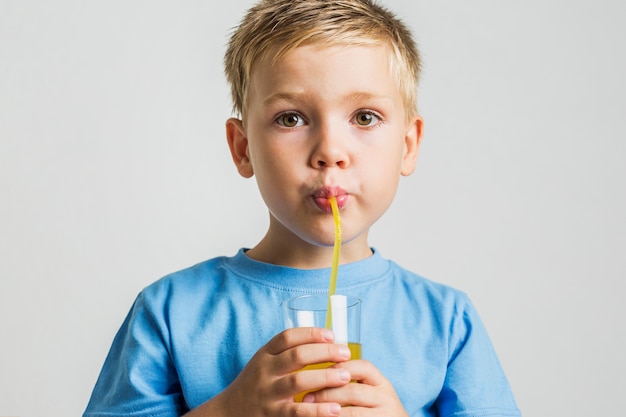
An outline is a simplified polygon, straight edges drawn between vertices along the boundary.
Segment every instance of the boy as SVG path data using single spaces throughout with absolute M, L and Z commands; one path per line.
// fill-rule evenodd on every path
M 232 36 L 225 59 L 227 77 L 231 85 L 235 109 L 240 117 L 227 120 L 226 133 L 233 160 L 242 177 L 255 177 L 271 218 L 267 234 L 254 248 L 240 250 L 235 256 L 212 259 L 158 281 L 142 291 L 117 335 L 84 416 L 260 416 L 519 416 L 513 397 L 479 317 L 464 294 L 406 271 L 369 247 L 367 230 L 391 205 L 400 176 L 413 173 L 423 126 L 415 105 L 420 59 L 408 29 L 387 10 L 367 0 L 266 0 L 254 5 Z M 278 304 L 296 294 L 327 292 L 335 229 L 328 198 L 335 196 L 341 212 L 343 241 L 337 291 L 363 299 L 362 360 L 351 360 L 346 347 L 333 343 L 332 332 L 317 328 L 282 329 Z M 335 362 L 331 368 L 296 372 L 308 364 Z M 295 393 L 311 391 L 300 404 L 293 400 Z

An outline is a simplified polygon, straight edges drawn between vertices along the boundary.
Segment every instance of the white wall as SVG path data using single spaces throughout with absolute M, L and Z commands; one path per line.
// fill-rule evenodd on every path
M 232 254 L 241 246 L 252 246 L 262 235 L 268 220 L 253 181 L 238 178 L 227 151 L 222 126 L 230 108 L 220 60 L 229 32 L 251 1 L 233 0 L 216 8 L 215 2 L 0 0 L 0 416 L 68 416 L 82 413 L 113 336 L 139 289 L 163 275 L 215 255 Z M 626 34 L 624 2 L 613 0 L 448 1 L 385 1 L 415 29 L 425 63 L 420 102 L 427 128 L 416 174 L 403 181 L 396 204 L 372 232 L 372 242 L 383 254 L 428 277 L 459 287 L 470 294 L 486 323 L 525 416 L 614 416 L 626 389 L 626 337 L 624 291 L 626 239 L 626 127 Z

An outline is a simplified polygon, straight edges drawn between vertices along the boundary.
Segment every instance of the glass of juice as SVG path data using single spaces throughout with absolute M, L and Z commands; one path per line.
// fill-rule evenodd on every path
M 347 344 L 351 352 L 351 359 L 361 359 L 360 329 L 361 307 L 361 300 L 357 298 L 338 294 L 329 296 L 325 294 L 315 294 L 294 297 L 282 302 L 281 307 L 285 328 L 302 327 L 328 327 L 335 333 L 335 343 Z M 314 369 L 321 369 L 334 365 L 330 362 L 307 365 L 301 370 Z M 294 396 L 295 401 L 301 402 L 306 392 Z M 330 307 L 330 317 L 327 315 Z

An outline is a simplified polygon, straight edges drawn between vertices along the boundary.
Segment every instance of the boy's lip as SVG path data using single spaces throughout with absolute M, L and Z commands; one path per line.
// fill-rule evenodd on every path
M 337 186 L 332 187 L 324 187 L 319 189 L 313 193 L 313 199 L 318 207 L 325 212 L 332 213 L 332 210 L 329 198 L 333 196 L 336 198 L 338 208 L 340 210 L 344 208 L 348 202 L 349 198 L 348 192 Z

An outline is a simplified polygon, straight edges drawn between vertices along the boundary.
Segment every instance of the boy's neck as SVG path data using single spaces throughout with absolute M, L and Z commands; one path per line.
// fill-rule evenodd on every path
M 331 266 L 333 253 L 333 246 L 325 247 L 313 245 L 301 240 L 298 245 L 295 242 L 275 241 L 268 234 L 254 247 L 246 252 L 247 256 L 258 261 L 278 265 L 302 269 L 316 269 L 327 268 Z M 367 239 L 359 239 L 342 245 L 339 264 L 345 264 L 355 262 L 365 259 L 372 255 L 372 251 L 367 243 Z

